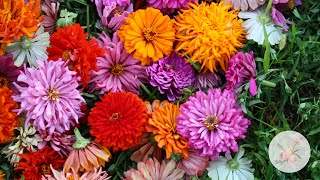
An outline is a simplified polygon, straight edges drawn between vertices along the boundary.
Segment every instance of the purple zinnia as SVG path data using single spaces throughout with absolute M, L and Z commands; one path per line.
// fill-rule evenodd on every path
M 127 7 L 131 4 L 130 0 L 92 0 L 90 1 L 95 3 L 98 14 L 100 17 L 101 19 L 103 16 L 103 11 L 105 7 L 105 6 L 109 6 L 113 4 L 114 2 L 117 6 L 118 7 Z
M 248 53 L 239 52 L 229 60 L 229 63 L 228 68 L 226 72 L 226 76 L 227 82 L 226 89 L 230 89 L 234 91 L 235 92 L 239 89 L 245 80 L 249 80 L 250 86 L 249 90 L 252 96 L 255 96 L 257 93 L 257 86 L 254 78 L 256 77 L 256 66 L 254 58 L 253 51 L 251 51 Z
M 170 56 L 163 58 L 149 66 L 146 71 L 148 76 L 150 77 L 150 84 L 155 87 L 157 87 L 161 94 L 167 94 L 168 100 L 173 101 L 178 98 L 182 96 L 182 90 L 193 84 L 195 80 L 195 72 L 192 66 L 185 61 L 182 57 L 175 53 L 172 53 Z
M 174 10 L 179 9 L 185 9 L 191 1 L 191 3 L 193 3 L 197 2 L 197 0 L 147 0 L 147 1 L 149 7 L 153 7 L 161 10 L 162 12 L 167 14 L 170 13 L 174 12 Z
M 102 22 L 103 25 L 110 29 L 114 31 L 116 31 L 120 28 L 124 21 L 127 17 L 129 13 L 133 12 L 133 5 L 131 4 L 128 6 L 122 7 L 118 7 L 116 3 L 112 3 L 111 5 L 107 5 L 103 10 L 103 14 L 101 18 Z
M 20 86 L 16 83 L 14 83 L 20 92 L 20 96 L 13 96 L 14 100 L 21 103 L 21 107 L 18 111 L 18 115 L 26 110 L 27 114 L 26 125 L 31 122 L 35 126 L 38 131 L 47 131 L 49 135 L 55 132 L 63 132 L 70 130 L 70 126 L 74 126 L 76 121 L 78 124 L 78 119 L 82 114 L 80 108 L 85 101 L 81 96 L 79 91 L 77 89 L 79 85 L 78 82 L 80 78 L 76 76 L 76 72 L 68 70 L 68 62 L 64 62 L 61 58 L 57 61 L 50 61 L 44 60 L 44 62 L 37 60 L 38 69 L 33 67 L 29 68 L 25 67 L 25 72 L 22 72 L 18 77 L 18 81 L 25 83 L 25 86 Z
M 3 86 L 8 86 L 9 89 L 13 90 L 16 94 L 18 93 L 17 89 L 14 85 L 13 82 L 15 82 L 20 73 L 21 67 L 16 67 L 13 62 L 13 55 L 11 54 L 9 54 L 5 56 L 0 56 L 0 88 L 5 87 Z
M 202 91 L 196 92 L 195 96 L 190 97 L 188 101 L 180 106 L 180 110 L 181 114 L 178 115 L 177 120 L 178 124 L 176 129 L 181 136 L 189 140 L 189 145 L 203 156 L 209 155 L 211 159 L 218 157 L 222 151 L 230 155 L 230 151 L 237 152 L 238 150 L 238 146 L 236 140 L 245 138 L 244 134 L 250 124 L 249 120 L 245 118 L 241 108 L 237 105 L 237 101 L 232 91 L 226 90 L 222 91 L 218 88 L 213 89 L 209 89 L 208 94 L 206 94 Z
M 203 74 L 197 74 L 195 80 L 195 87 L 196 87 L 201 90 L 204 90 L 208 88 L 212 89 L 220 86 L 222 82 L 222 81 L 219 75 L 215 73 L 209 72 L 207 72 Z
M 105 51 L 105 57 L 97 57 L 97 66 L 100 71 L 91 71 L 92 80 L 89 82 L 94 83 L 93 90 L 101 90 L 101 94 L 103 94 L 110 91 L 114 92 L 121 91 L 127 91 L 132 92 L 137 94 L 140 86 L 139 79 L 145 77 L 145 68 L 141 66 L 141 62 L 133 58 L 133 54 L 128 54 L 124 48 L 123 42 L 120 41 L 118 37 L 117 32 L 113 34 L 112 40 L 104 33 L 99 36 L 103 41 L 98 41 L 101 47 L 103 47 Z

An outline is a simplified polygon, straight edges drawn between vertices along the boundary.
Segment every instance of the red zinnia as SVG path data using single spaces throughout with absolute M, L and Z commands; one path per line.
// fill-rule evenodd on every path
M 79 24 L 75 24 L 71 26 L 66 26 L 63 28 L 57 28 L 57 32 L 53 33 L 51 37 L 50 36 L 51 47 L 47 49 L 49 56 L 49 60 L 57 60 L 61 58 L 66 61 L 66 60 L 70 59 L 69 64 L 70 68 L 76 71 L 79 76 L 81 77 L 82 81 L 84 87 L 87 87 L 87 83 L 90 79 L 89 74 L 90 70 L 98 71 L 96 64 L 98 56 L 104 56 L 104 49 L 100 48 L 95 39 L 87 40 L 88 36 L 88 33 L 84 33 L 84 31 Z
M 36 152 L 32 152 L 31 148 L 29 152 L 29 153 L 18 154 L 22 158 L 20 161 L 15 163 L 18 165 L 14 170 L 17 171 L 22 170 L 22 174 L 26 180 L 37 180 L 41 179 L 42 175 L 51 174 L 52 174 L 50 167 L 51 164 L 54 169 L 57 169 L 61 167 L 62 167 L 65 161 L 65 160 L 61 159 L 61 156 L 54 150 L 50 147 L 46 146 L 46 147 Z
M 95 141 L 99 143 L 108 148 L 112 147 L 114 152 L 120 149 L 125 150 L 129 148 L 137 146 L 142 139 L 142 134 L 146 132 L 145 127 L 147 124 L 148 117 L 147 110 L 145 106 L 143 101 L 136 95 L 132 93 L 128 92 L 119 92 L 111 93 L 111 92 L 102 98 L 102 102 L 95 103 L 95 106 L 90 113 L 88 120 L 91 129 L 90 131 L 91 135 L 96 136 Z

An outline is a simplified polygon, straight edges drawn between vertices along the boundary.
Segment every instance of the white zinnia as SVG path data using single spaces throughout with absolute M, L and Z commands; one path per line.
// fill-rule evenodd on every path
M 44 32 L 43 26 L 39 27 L 35 34 L 34 38 L 22 37 L 20 41 L 16 41 L 7 45 L 7 52 L 9 52 L 13 54 L 14 62 L 15 65 L 19 67 L 24 63 L 28 62 L 30 66 L 37 67 L 36 60 L 41 60 L 46 59 L 48 58 L 47 54 L 47 50 L 46 50 L 50 43 L 50 36 L 48 32 Z
M 277 29 L 275 25 L 272 20 L 271 15 L 266 15 L 265 12 L 266 7 L 265 6 L 253 11 L 243 11 L 239 12 L 238 17 L 242 18 L 243 19 L 247 19 L 242 24 L 243 27 L 247 33 L 246 39 L 251 40 L 252 40 L 256 42 L 261 45 L 262 44 L 263 44 L 265 38 L 264 34 L 263 21 L 265 24 L 265 26 L 267 34 L 269 35 L 268 40 L 272 46 L 273 45 L 277 44 L 280 42 L 282 35 L 281 30 Z
M 226 155 L 226 157 L 221 157 L 217 160 L 211 161 L 209 167 L 207 168 L 208 172 L 208 176 L 212 179 L 217 180 L 253 180 L 254 178 L 254 174 L 253 176 L 254 169 L 250 167 L 252 166 L 251 161 L 246 158 L 241 158 L 244 154 L 244 150 L 245 149 L 241 148 L 240 149 L 236 156 L 233 159 L 230 155 Z

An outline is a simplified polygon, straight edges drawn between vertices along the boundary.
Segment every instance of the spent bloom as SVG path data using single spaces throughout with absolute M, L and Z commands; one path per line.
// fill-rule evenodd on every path
M 7 86 L 16 93 L 17 91 L 17 90 L 13 83 L 14 82 L 16 81 L 18 76 L 19 76 L 21 68 L 14 65 L 13 61 L 13 57 L 12 54 L 8 54 L 4 56 L 0 56 L 0 88 Z

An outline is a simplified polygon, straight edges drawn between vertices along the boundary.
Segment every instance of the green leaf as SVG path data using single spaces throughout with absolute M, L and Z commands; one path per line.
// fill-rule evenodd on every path
M 316 134 L 320 132 L 320 127 L 319 127 L 315 129 L 310 132 L 307 136 L 315 135 Z
M 265 103 L 265 102 L 258 99 L 257 99 L 250 101 L 248 104 L 248 106 L 252 106 L 256 104 Z

